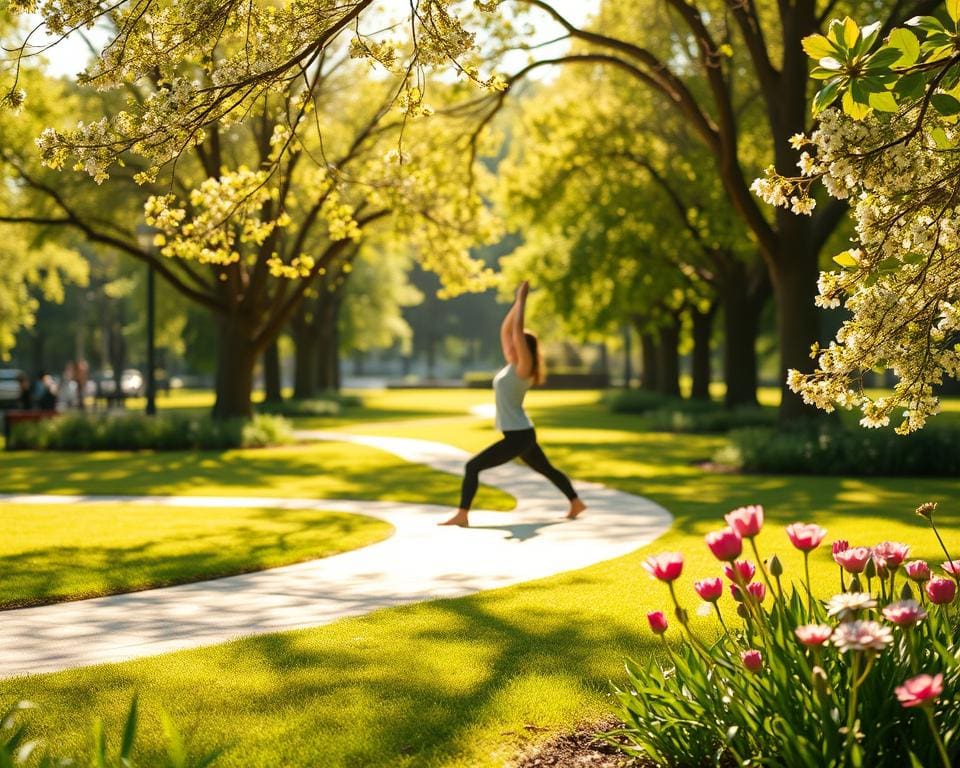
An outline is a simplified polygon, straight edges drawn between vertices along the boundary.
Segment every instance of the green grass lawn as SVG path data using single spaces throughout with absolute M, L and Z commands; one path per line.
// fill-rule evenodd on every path
M 340 553 L 382 540 L 390 535 L 393 527 L 384 521 L 360 515 L 323 511 L 268 509 L 223 509 L 129 505 L 113 502 L 88 505 L 21 505 L 0 503 L 0 517 L 13 535 L 0 538 L 0 609 L 120 593 L 264 569 Z
M 798 520 L 818 522 L 829 529 L 828 542 L 838 537 L 867 545 L 889 537 L 913 543 L 915 556 L 941 562 L 934 538 L 912 511 L 922 500 L 940 501 L 939 519 L 947 544 L 960 554 L 960 488 L 955 480 L 742 476 L 705 472 L 697 464 L 711 455 L 723 437 L 639 433 L 640 418 L 606 413 L 591 393 L 531 392 L 529 405 L 548 456 L 576 480 L 593 480 L 655 499 L 676 515 L 674 527 L 658 541 L 629 555 L 574 572 L 468 597 L 390 609 L 314 629 L 241 640 L 233 643 L 120 664 L 0 682 L 0 702 L 26 697 L 41 706 L 30 717 L 61 753 L 80 755 L 88 742 L 89 720 L 99 713 L 117 735 L 132 694 L 141 691 L 143 754 L 148 765 L 161 744 L 157 707 L 164 706 L 199 750 L 226 743 L 233 745 L 218 766 L 292 765 L 481 768 L 501 766 L 528 742 L 546 738 L 540 729 L 560 730 L 608 711 L 608 681 L 620 679 L 623 656 L 643 657 L 658 652 L 644 620 L 647 611 L 668 608 L 667 591 L 651 581 L 640 565 L 648 554 L 668 550 L 685 551 L 688 561 L 678 591 L 692 614 L 697 605 L 691 581 L 721 571 L 703 543 L 703 534 L 722 525 L 721 514 L 745 503 L 764 503 L 769 521 L 758 542 L 763 553 L 779 552 L 790 576 L 801 572 L 801 559 L 792 552 L 782 526 Z M 456 415 L 464 405 L 490 401 L 489 392 L 396 392 L 376 396 L 375 411 L 390 410 L 390 402 L 405 417 L 390 423 L 342 425 L 347 429 L 439 440 L 475 450 L 495 438 L 491 425 Z M 837 574 L 826 548 L 814 556 L 815 590 L 825 598 L 836 590 Z M 356 481 L 344 464 L 336 481 L 377 492 L 378 480 Z M 223 472 L 198 477 L 193 492 L 228 483 Z M 421 410 L 439 415 L 417 425 L 405 420 Z M 283 458 L 302 468 L 296 449 Z M 298 477 L 302 473 L 275 468 L 277 473 Z
M 19 493 L 238 496 L 258 497 L 387 499 L 453 505 L 459 497 L 459 479 L 451 475 L 408 463 L 380 451 L 348 443 L 326 442 L 264 449 L 236 450 L 221 452 L 22 452 L 0 453 L 0 493 Z M 511 509 L 515 503 L 511 496 L 483 485 L 478 494 L 478 506 L 494 509 Z

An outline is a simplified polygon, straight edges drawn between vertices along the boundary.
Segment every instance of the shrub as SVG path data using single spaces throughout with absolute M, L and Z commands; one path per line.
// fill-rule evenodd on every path
M 613 412 L 639 414 L 666 407 L 670 404 L 683 403 L 679 398 L 671 398 L 656 392 L 634 389 L 625 389 L 610 392 L 605 395 L 604 400 Z
M 278 402 L 262 402 L 256 406 L 258 412 L 268 414 L 278 415 L 291 418 L 300 417 L 331 417 L 340 415 L 344 408 L 362 406 L 361 398 L 351 395 L 343 395 L 336 393 L 328 393 L 318 398 L 285 400 Z
M 645 426 L 651 431 L 697 433 L 708 433 L 725 432 L 736 428 L 772 425 L 776 419 L 776 411 L 755 406 L 739 406 L 732 409 L 712 400 L 684 399 L 642 390 L 622 390 L 607 394 L 605 401 L 613 412 L 639 414 L 644 416 Z
M 680 407 L 666 407 L 648 411 L 644 416 L 644 421 L 651 431 L 694 433 L 717 433 L 745 427 L 769 425 L 776 421 L 775 411 L 758 407 L 741 406 L 728 409 L 716 404 L 708 403 L 708 407 L 689 408 L 686 402 Z M 687 401 L 693 403 L 699 401 Z
M 5 768 L 30 764 L 38 768 L 51 768 L 74 765 L 73 761 L 63 758 L 57 758 L 45 751 L 41 753 L 42 744 L 39 740 L 30 738 L 28 725 L 22 722 L 24 713 L 34 707 L 28 702 L 18 702 L 6 711 L 0 720 L 0 766 Z M 133 754 L 138 724 L 138 703 L 136 695 L 131 703 L 120 740 L 120 744 L 116 759 L 110 754 L 102 722 L 99 718 L 94 721 L 92 731 L 93 738 L 89 760 L 89 765 L 101 768 L 134 768 L 137 764 Z M 161 710 L 161 719 L 163 727 L 167 757 L 166 765 L 172 768 L 205 768 L 218 760 L 225 750 L 219 749 L 195 759 L 188 755 L 181 735 L 167 714 Z
M 751 428 L 730 432 L 730 443 L 714 457 L 717 462 L 751 472 L 794 474 L 856 475 L 955 475 L 960 473 L 960 430 L 946 427 L 933 427 L 903 437 L 886 431 L 846 428 L 835 422 L 806 428 L 780 429 Z
M 176 414 L 149 417 L 137 414 L 99 416 L 82 414 L 68 414 L 44 421 L 19 423 L 13 426 L 7 448 L 13 450 L 24 449 L 77 451 L 100 450 L 174 450 L 250 448 L 287 443 L 292 438 L 289 423 L 277 416 L 257 415 L 249 421 L 243 419 L 215 420 L 208 416 L 195 416 Z
M 840 567 L 841 592 L 824 602 L 813 597 L 809 573 L 809 552 L 819 547 L 826 531 L 815 525 L 793 524 L 786 529 L 792 543 L 804 553 L 805 571 L 800 588 L 783 589 L 783 569 L 775 555 L 764 565 L 754 539 L 763 524 L 762 507 L 744 507 L 725 516 L 730 527 L 707 535 L 707 545 L 722 562 L 743 624 L 726 624 L 716 604 L 725 591 L 722 578 L 699 580 L 693 589 L 717 615 L 717 637 L 703 637 L 692 630 L 677 587 L 684 563 L 682 553 L 668 553 L 649 558 L 644 567 L 668 586 L 675 620 L 685 641 L 678 646 L 666 642 L 669 622 L 664 611 L 648 614 L 651 630 L 663 639 L 668 662 L 627 663 L 629 686 L 615 690 L 625 728 L 616 734 L 627 739 L 626 751 L 665 766 L 760 765 L 786 768 L 925 767 L 958 765 L 960 754 L 960 636 L 954 615 L 960 560 L 952 560 L 933 524 L 933 503 L 917 509 L 932 525 L 947 559 L 942 568 L 951 578 L 931 577 L 931 567 L 921 561 L 905 562 L 909 546 L 886 541 L 870 549 L 834 542 L 834 559 Z M 747 539 L 757 563 L 738 560 Z

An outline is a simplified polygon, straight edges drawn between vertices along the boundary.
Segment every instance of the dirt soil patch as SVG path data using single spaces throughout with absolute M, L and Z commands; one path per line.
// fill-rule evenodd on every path
M 515 764 L 514 768 L 654 768 L 652 763 L 627 756 L 611 743 L 597 738 L 596 734 L 613 730 L 623 727 L 623 723 L 615 719 L 609 719 L 598 722 L 579 724 L 573 732 L 559 734 L 548 741 L 535 747 Z

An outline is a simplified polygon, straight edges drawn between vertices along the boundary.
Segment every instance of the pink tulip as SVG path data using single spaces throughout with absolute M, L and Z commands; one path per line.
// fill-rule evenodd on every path
M 895 571 L 907 557 L 910 549 L 909 545 L 903 543 L 890 541 L 884 541 L 874 547 L 873 551 L 875 556 L 883 559 L 888 570 Z
M 792 523 L 786 527 L 787 534 L 793 546 L 802 551 L 807 552 L 811 551 L 817 548 L 826 534 L 827 530 L 815 524 Z
M 647 618 L 650 628 L 654 634 L 661 635 L 667 631 L 668 623 L 665 614 L 661 611 L 656 611 L 647 614 Z
M 931 571 L 929 565 L 924 561 L 920 560 L 916 560 L 906 564 L 905 570 L 909 578 L 914 581 L 920 583 L 924 582 L 930 579 L 931 575 Z
M 708 533 L 706 537 L 706 543 L 715 557 L 720 560 L 729 562 L 735 560 L 742 553 L 742 538 L 736 531 L 729 527 Z
M 881 579 L 886 579 L 889 574 L 889 570 L 887 566 L 887 561 L 882 557 L 874 553 L 873 556 L 873 560 L 876 572 L 876 576 Z
M 716 602 L 722 596 L 723 588 L 723 583 L 721 578 L 717 577 L 712 577 L 695 582 L 694 588 L 698 595 L 704 600 L 708 602 Z
M 926 612 L 920 604 L 914 600 L 903 600 L 884 607 L 882 611 L 887 620 L 899 626 L 912 626 L 927 616 Z
M 839 553 L 847 551 L 849 548 L 849 542 L 846 540 L 835 540 L 832 545 L 832 553 L 835 557 Z
M 935 604 L 949 604 L 954 600 L 956 593 L 956 584 L 953 580 L 939 577 L 932 577 L 925 585 L 926 592 L 931 602 Z
M 762 655 L 759 650 L 749 650 L 741 652 L 741 659 L 744 666 L 747 670 L 753 673 L 756 673 L 760 671 L 763 665 Z
M 954 560 L 952 561 L 944 562 L 941 566 L 945 572 L 955 577 L 960 576 L 960 560 Z
M 921 674 L 905 681 L 903 685 L 894 689 L 899 701 L 903 707 L 913 707 L 922 706 L 932 702 L 943 692 L 943 674 L 937 674 L 933 676 L 926 674 Z
M 743 594 L 741 588 L 735 583 L 730 583 L 729 588 L 732 597 L 735 601 L 739 602 L 743 602 Z
M 726 576 L 731 582 L 738 582 L 737 574 L 739 574 L 739 580 L 743 582 L 749 582 L 753 579 L 756 570 L 754 565 L 749 561 L 735 561 L 734 563 L 724 566 L 724 572 Z
M 833 628 L 827 625 L 813 624 L 799 626 L 795 629 L 795 633 L 799 641 L 808 647 L 821 646 L 830 638 L 833 632 Z
M 746 588 L 748 593 L 752 596 L 759 602 L 763 602 L 765 597 L 766 589 L 765 584 L 761 582 L 750 582 Z
M 870 550 L 865 547 L 855 547 L 838 552 L 833 555 L 835 562 L 851 574 L 857 574 L 862 573 L 871 556 Z
M 681 575 L 684 561 L 682 553 L 672 552 L 649 557 L 642 566 L 654 577 L 659 580 L 666 582 L 672 582 Z
M 743 538 L 751 538 L 756 536 L 760 531 L 764 522 L 764 510 L 762 506 L 758 505 L 752 505 L 738 508 L 725 515 L 725 519 L 729 526 L 734 530 Z

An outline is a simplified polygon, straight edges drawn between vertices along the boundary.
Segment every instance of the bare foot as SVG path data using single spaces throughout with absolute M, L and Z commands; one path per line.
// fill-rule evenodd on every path
M 566 516 L 567 519 L 576 519 L 587 507 L 585 503 L 579 498 L 575 498 L 571 502 L 570 508 Z
M 463 509 L 458 509 L 452 517 L 445 521 L 438 524 L 439 525 L 452 525 L 462 527 L 469 527 L 468 516 L 468 511 Z

